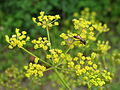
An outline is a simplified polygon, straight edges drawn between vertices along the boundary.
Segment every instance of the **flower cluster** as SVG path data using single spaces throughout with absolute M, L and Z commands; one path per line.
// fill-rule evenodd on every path
M 98 70 L 94 70 L 87 72 L 84 78 L 83 76 L 83 79 L 87 82 L 85 83 L 89 83 L 91 87 L 92 86 L 102 86 L 106 84 L 106 83 L 111 81 L 112 77 L 111 79 L 111 75 L 110 72 L 105 71 L 107 70 L 102 71 Z M 88 80 L 89 80 L 89 81 L 88 82 Z
M 105 85 L 105 83 L 110 81 L 112 79 L 111 76 L 110 72 L 108 72 L 105 70 L 99 70 L 98 65 L 94 63 L 94 61 L 97 56 L 97 54 L 95 52 L 91 53 L 91 56 L 86 56 L 82 53 L 79 52 L 76 57 L 72 58 L 70 55 L 66 55 L 67 59 L 66 58 L 67 62 L 67 65 L 69 70 L 75 73 L 76 73 L 77 77 L 82 79 L 80 80 L 86 82 L 86 84 L 89 84 L 91 86 L 101 86 Z M 70 74 L 69 72 L 66 73 Z
M 115 65 L 120 65 L 120 52 L 116 51 L 115 50 L 112 54 L 112 58 L 111 56 L 113 62 L 111 62 L 117 64 Z
M 67 34 L 64 33 L 60 34 L 60 37 L 64 39 L 65 40 L 61 42 L 61 45 L 68 45 L 71 49 L 74 48 L 75 44 L 77 46 L 81 45 L 79 46 L 83 45 L 79 40 L 75 40 L 74 36 L 78 35 L 75 33 L 69 32 L 69 30 Z
M 48 27 L 52 28 L 51 27 L 59 25 L 59 24 L 56 20 L 60 19 L 60 16 L 58 15 L 53 16 L 49 15 L 45 15 L 43 11 L 41 11 L 40 14 L 41 15 L 36 18 L 34 17 L 32 18 L 35 23 L 37 23 L 38 26 L 42 26 L 42 28 L 50 28 Z
M 49 59 L 53 60 L 53 63 L 57 63 L 61 60 L 59 59 L 63 59 L 65 56 L 63 52 L 62 54 L 62 50 L 58 49 L 53 49 L 49 50 L 50 54 L 48 54 L 47 53 L 46 58 Z
M 109 42 L 108 41 L 104 42 L 106 41 L 101 41 L 99 40 L 97 44 L 97 50 L 101 53 L 105 53 L 112 47 L 109 46 Z
M 5 35 L 6 41 L 10 44 L 9 47 L 11 49 L 17 46 L 20 48 L 24 46 L 22 45 L 25 45 L 28 40 L 29 42 L 30 38 L 29 36 L 26 36 L 27 32 L 26 31 L 22 31 L 20 34 L 19 29 L 16 29 L 16 35 L 12 35 L 12 37 L 10 39 L 8 35 Z
M 71 48 L 74 48 L 75 46 L 80 47 L 84 47 L 86 43 L 87 43 L 92 40 L 93 41 L 97 39 L 94 37 L 94 33 L 93 32 L 89 32 L 89 33 L 88 35 L 87 31 L 84 30 L 80 33 L 82 34 L 73 33 L 69 31 L 68 30 L 67 34 L 64 33 L 60 34 L 60 37 L 64 39 L 65 40 L 61 42 L 61 45 L 67 45 Z M 74 38 L 78 36 L 80 38 Z
M 35 44 L 34 47 L 34 49 L 42 48 L 44 50 L 48 50 L 48 48 L 50 45 L 50 44 L 46 37 L 41 38 L 43 37 L 39 37 L 38 40 L 34 40 L 36 39 L 32 40 L 32 43 Z
M 33 76 L 37 78 L 38 77 L 42 77 L 43 76 L 43 72 L 47 69 L 46 68 L 45 66 L 41 66 L 40 64 L 36 64 L 35 62 L 35 64 L 29 63 L 29 65 L 28 66 L 24 66 L 24 67 L 26 71 L 26 75 L 25 73 L 26 77 L 30 78 L 29 77 Z
M 79 16 L 79 14 L 78 13 L 74 13 L 74 15 L 72 16 L 76 17 L 81 17 L 82 18 L 89 21 L 90 23 L 91 21 L 92 27 L 94 27 L 94 29 L 100 32 L 105 32 L 109 31 L 109 29 L 106 24 L 104 24 L 100 23 L 97 19 L 96 21 L 96 12 L 90 12 L 90 9 L 89 8 L 85 8 L 85 9 L 81 11 L 81 15 Z M 80 26 L 79 28 L 81 28 Z M 76 27 L 76 26 L 75 25 L 75 27 Z M 77 28 L 78 28 L 78 27 L 77 26 Z
M 81 11 L 81 17 L 92 22 L 93 23 L 97 22 L 96 19 L 96 12 L 90 12 L 90 9 L 89 8 L 85 8 L 85 9 Z
M 78 69 L 82 68 L 84 65 L 88 65 L 88 66 L 92 65 L 94 66 L 95 70 L 97 66 L 95 64 L 93 65 L 93 61 L 96 57 L 97 55 L 97 54 L 93 52 L 90 57 L 89 55 L 88 57 L 84 55 L 82 55 L 84 54 L 80 52 L 76 54 L 78 55 L 73 58 L 72 59 L 71 55 L 67 54 L 69 55 L 66 55 L 66 59 L 68 62 L 67 61 L 68 67 L 69 67 L 73 68 Z M 76 70 L 76 74 L 79 75 L 80 75 L 80 74 L 79 70 L 78 73 Z M 85 70 L 80 70 L 83 71 Z
M 109 31 L 109 29 L 106 24 L 101 25 L 103 24 L 101 23 L 96 23 L 98 24 L 93 24 L 93 26 L 95 29 L 96 30 L 100 32 L 101 34 L 101 32 L 105 32 Z
M 73 19 L 74 28 L 79 31 L 77 32 L 81 34 L 80 35 L 82 38 L 90 40 L 95 41 L 96 39 L 94 35 L 95 35 L 94 31 L 94 27 L 93 27 L 91 22 L 84 19 L 84 18 L 81 18 L 77 19 Z
M 81 13 L 81 18 L 83 18 L 90 21 L 92 24 L 92 25 L 95 29 L 96 30 L 100 32 L 105 32 L 109 31 L 109 29 L 106 24 L 103 24 L 96 20 L 96 13 L 94 12 L 90 12 L 90 9 L 89 8 L 85 8 Z
M 86 20 L 83 18 L 79 18 L 79 20 L 77 19 L 73 19 L 74 27 L 76 30 L 81 30 L 89 28 L 89 27 L 91 24 L 91 22 Z

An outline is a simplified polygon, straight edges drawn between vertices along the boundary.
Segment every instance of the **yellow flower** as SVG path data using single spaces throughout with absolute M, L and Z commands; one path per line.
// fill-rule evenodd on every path
M 88 61 L 88 65 L 92 65 L 94 63 L 92 61 Z
M 35 60 L 34 60 L 37 65 L 39 58 L 35 58 Z
M 68 62 L 68 67 L 72 67 L 71 68 L 74 66 L 74 62 L 70 61 L 72 62 Z
M 73 14 L 74 17 L 78 17 L 79 15 L 77 12 Z
M 49 59 L 51 58 L 51 55 L 47 55 L 46 58 Z
M 83 77 L 84 80 L 88 80 L 88 77 L 84 76 L 86 77 Z
M 101 53 L 105 53 L 112 47 L 109 46 L 109 42 L 108 41 L 104 42 L 106 41 L 98 41 L 97 46 L 97 50 L 101 52 Z
M 40 13 L 41 16 L 44 16 L 44 12 L 42 10 Z
M 76 71 L 76 73 L 78 76 L 82 74 L 82 69 L 81 71 L 80 69 Z
M 34 49 L 42 48 L 44 50 L 48 50 L 48 46 L 50 46 L 49 42 L 46 37 L 42 37 L 44 38 L 40 37 L 36 40 L 34 40 L 36 39 L 32 40 L 33 45 L 34 43 Z
M 9 44 L 8 48 L 9 47 L 11 49 L 12 49 L 17 46 L 20 48 L 24 47 L 22 46 L 26 44 L 26 42 L 30 40 L 30 38 L 31 37 L 24 35 L 28 33 L 26 31 L 22 31 L 22 33 L 19 32 L 19 29 L 16 28 L 15 32 L 17 33 L 14 35 L 13 34 L 11 38 L 10 39 L 8 35 L 5 35 L 6 42 L 10 43 Z
M 58 22 L 54 22 L 54 25 L 59 25 L 59 23 Z
M 58 15 L 53 16 L 49 15 L 44 15 L 46 14 L 42 11 L 41 10 L 40 14 L 41 15 L 36 18 L 33 17 L 32 20 L 33 18 L 33 22 L 35 22 L 38 26 L 42 26 L 41 27 L 46 29 L 47 28 L 51 28 L 51 27 L 59 25 L 59 24 L 56 20 L 60 19 L 60 16 Z M 38 19 L 40 21 L 35 20 Z
M 6 41 L 7 42 L 9 43 L 9 36 L 7 35 L 5 35 Z
M 33 17 L 32 19 L 34 23 L 35 22 L 36 24 L 36 18 Z
M 97 65 L 95 64 L 93 64 L 93 68 L 96 69 L 97 69 Z
M 30 63 L 28 66 L 24 66 L 24 67 L 26 71 L 26 75 L 25 73 L 26 77 L 30 78 L 29 77 L 33 76 L 37 78 L 38 77 L 42 77 L 43 75 L 43 73 L 46 69 L 46 67 L 42 66 L 39 64 L 34 64 Z M 35 59 L 38 60 L 38 58 Z
M 77 61 L 78 59 L 78 57 L 73 58 L 74 61 Z
M 56 20 L 57 19 L 60 19 L 60 16 L 59 15 L 55 15 Z
M 84 65 L 82 64 L 86 63 L 84 61 L 80 61 L 80 64 Z
M 79 70 L 81 66 L 79 65 L 75 65 L 75 69 Z
M 83 53 L 78 53 L 77 55 L 78 57 L 82 57 L 83 55 Z

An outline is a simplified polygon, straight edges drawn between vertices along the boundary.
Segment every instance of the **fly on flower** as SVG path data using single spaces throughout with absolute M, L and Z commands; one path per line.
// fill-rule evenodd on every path
M 86 41 L 79 35 L 75 36 L 74 37 L 74 38 L 79 40 L 80 41 L 85 45 L 86 45 Z

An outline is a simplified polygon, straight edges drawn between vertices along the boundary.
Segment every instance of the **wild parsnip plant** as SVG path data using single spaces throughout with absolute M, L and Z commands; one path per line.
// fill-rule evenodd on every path
M 98 87 L 102 87 L 111 82 L 112 78 L 111 74 L 108 70 L 106 65 L 105 56 L 110 48 L 109 42 L 107 41 L 102 41 L 98 39 L 99 35 L 108 31 L 109 31 L 109 29 L 106 24 L 103 24 L 95 19 L 96 13 L 94 12 L 90 13 L 88 8 L 86 8 L 81 14 L 80 18 L 73 19 L 73 21 L 74 29 L 70 30 L 65 33 L 61 32 L 60 37 L 64 40 L 60 42 L 60 46 L 61 44 L 63 48 L 53 48 L 53 44 L 51 42 L 50 33 L 48 32 L 52 32 L 52 28 L 59 25 L 58 21 L 56 21 L 60 19 L 60 16 L 58 15 L 53 16 L 49 15 L 45 15 L 45 14 L 42 10 L 37 18 L 33 17 L 33 21 L 39 26 L 43 28 L 47 33 L 47 37 L 39 37 L 38 39 L 30 40 L 30 36 L 27 36 L 27 32 L 25 31 L 20 32 L 19 28 L 15 30 L 16 34 L 11 36 L 10 38 L 7 34 L 5 37 L 9 45 L 8 47 L 11 49 L 17 47 L 24 50 L 26 52 L 35 57 L 34 62 L 35 63 L 28 63 L 30 64 L 23 67 L 26 71 L 26 77 L 31 78 L 31 77 L 40 78 L 44 76 L 44 72 L 51 70 L 53 70 L 58 77 L 60 79 L 64 89 L 72 90 L 73 89 L 73 85 L 74 83 L 74 87 L 85 86 L 87 85 L 89 90 L 90 88 L 94 86 Z M 44 60 L 40 58 L 31 52 L 27 50 L 24 46 L 26 45 L 29 40 L 33 45 L 34 49 L 39 49 L 44 51 L 47 53 L 44 55 L 45 59 Z M 69 82 L 66 81 L 70 80 L 69 81 Z

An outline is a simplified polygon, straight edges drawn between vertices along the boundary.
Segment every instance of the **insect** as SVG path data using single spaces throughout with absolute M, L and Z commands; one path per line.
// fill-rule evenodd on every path
M 85 45 L 86 45 L 86 41 L 80 36 L 78 35 L 73 37 L 77 39 L 80 41 Z

